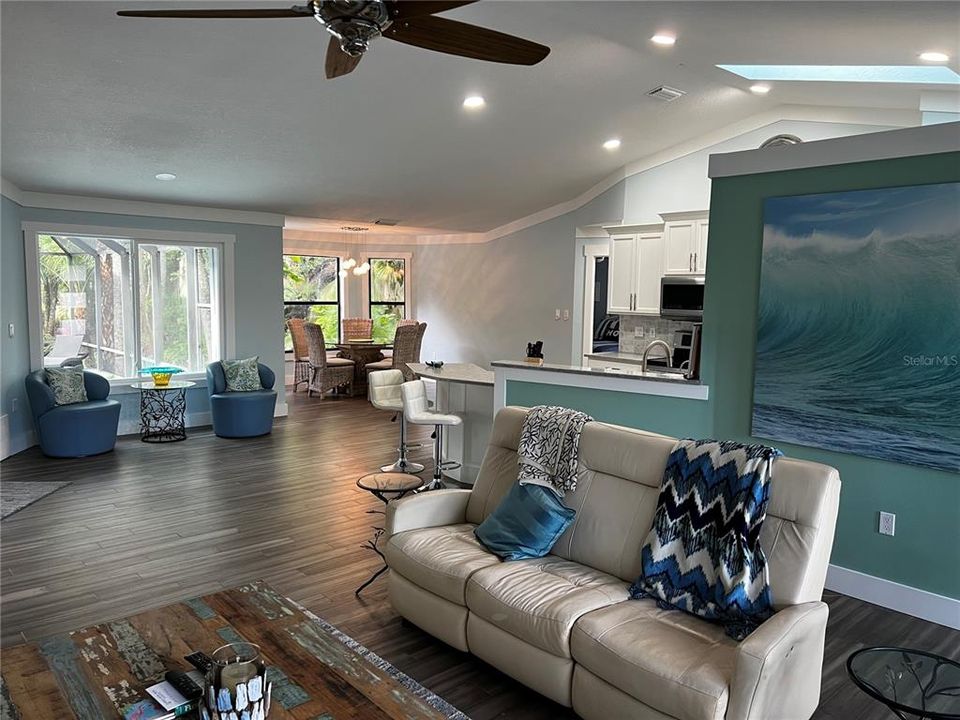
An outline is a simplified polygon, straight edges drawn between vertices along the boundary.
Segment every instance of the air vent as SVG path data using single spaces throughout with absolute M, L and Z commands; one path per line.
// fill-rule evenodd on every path
M 369 229 L 367 227 L 359 226 L 352 226 L 346 225 L 339 228 L 343 231 L 350 232 L 363 232 Z
M 399 224 L 399 220 L 381 218 L 374 221 L 374 225 L 389 226 L 395 226 Z
M 648 96 L 666 102 L 671 102 L 683 96 L 685 92 L 681 90 L 667 86 L 660 86 L 646 93 Z

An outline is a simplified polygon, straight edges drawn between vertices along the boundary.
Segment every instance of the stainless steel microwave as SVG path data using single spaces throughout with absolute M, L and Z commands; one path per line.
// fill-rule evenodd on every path
M 704 276 L 664 276 L 661 281 L 660 308 L 660 315 L 664 318 L 701 321 L 703 316 Z

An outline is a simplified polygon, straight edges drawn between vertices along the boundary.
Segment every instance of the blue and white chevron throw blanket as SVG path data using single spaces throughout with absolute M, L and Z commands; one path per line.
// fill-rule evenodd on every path
M 725 633 L 739 642 L 773 613 L 766 561 L 759 539 L 768 503 L 773 463 L 782 453 L 777 449 L 758 444 L 746 445 L 731 441 L 697 440 L 684 439 L 678 442 L 669 457 L 664 473 L 653 525 L 642 548 L 642 574 L 630 589 L 632 598 L 655 598 L 663 608 L 675 608 L 724 625 Z

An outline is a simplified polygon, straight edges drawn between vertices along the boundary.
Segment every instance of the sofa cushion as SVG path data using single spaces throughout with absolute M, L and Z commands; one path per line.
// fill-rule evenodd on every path
M 397 572 L 413 583 L 449 601 L 465 606 L 465 588 L 468 578 L 479 569 L 501 564 L 501 560 L 485 549 L 474 536 L 475 526 L 471 523 L 411 530 L 392 535 L 384 549 L 386 560 L 392 572 Z
M 660 609 L 653 599 L 643 599 L 620 603 L 583 615 L 574 625 L 571 641 L 572 654 L 575 661 L 594 674 L 640 701 L 670 716 L 690 720 L 721 720 L 725 716 L 738 643 L 726 636 L 722 627 L 679 611 Z
M 549 553 L 559 537 L 574 519 L 575 511 L 565 506 L 552 490 L 539 485 L 524 485 L 516 483 L 494 512 L 490 515 L 476 528 L 475 535 L 484 546 L 499 557 L 509 560 L 543 557 Z
M 559 657 L 570 657 L 570 633 L 575 621 L 583 614 L 628 599 L 628 584 L 618 578 L 582 565 L 553 556 L 508 562 L 478 570 L 467 583 L 466 604 L 470 611 L 516 637 Z

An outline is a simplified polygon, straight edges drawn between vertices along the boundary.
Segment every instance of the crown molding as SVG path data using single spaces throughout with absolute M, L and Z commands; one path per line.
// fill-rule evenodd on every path
M 947 123 L 851 136 L 785 146 L 712 155 L 709 166 L 709 177 L 716 178 L 828 166 L 960 151 L 960 122 Z
M 22 190 L 20 204 L 25 207 L 113 214 L 193 220 L 282 227 L 285 219 L 284 215 L 263 212 L 192 206 L 119 199 L 41 193 Z
M 23 204 L 22 199 L 23 193 L 20 188 L 5 178 L 0 177 L 0 194 L 6 197 L 10 200 L 20 205 Z

